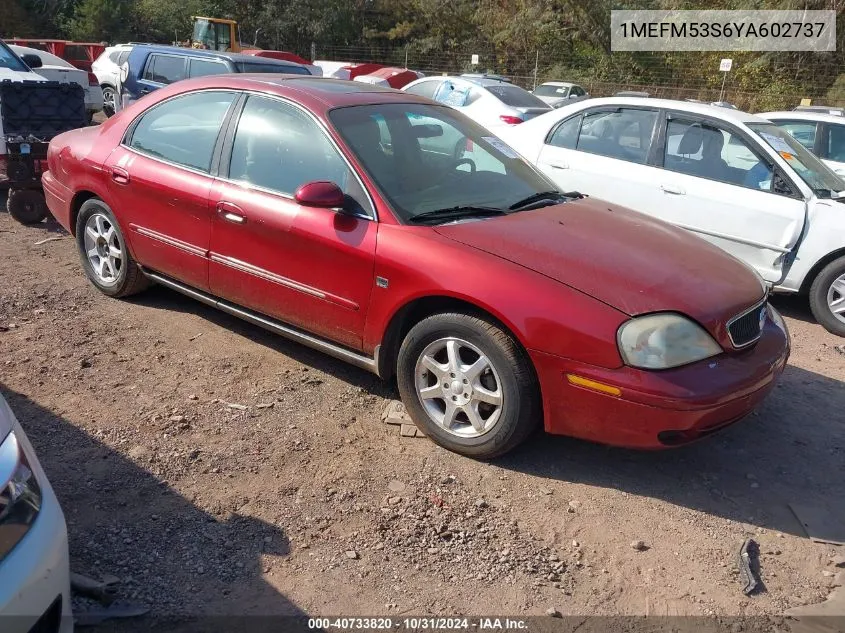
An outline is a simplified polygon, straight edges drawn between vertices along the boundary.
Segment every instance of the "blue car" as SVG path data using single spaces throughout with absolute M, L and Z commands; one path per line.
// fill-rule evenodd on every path
M 241 54 L 157 45 L 136 44 L 121 68 L 121 94 L 123 107 L 128 105 L 146 94 L 182 79 L 229 73 L 279 73 L 305 75 L 312 74 L 306 66 L 292 62 Z

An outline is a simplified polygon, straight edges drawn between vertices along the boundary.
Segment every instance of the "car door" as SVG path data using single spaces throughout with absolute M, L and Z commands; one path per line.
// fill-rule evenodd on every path
M 777 283 L 783 275 L 784 264 L 803 231 L 806 214 L 806 204 L 796 183 L 790 182 L 786 175 L 774 166 L 759 142 L 737 126 L 689 113 L 669 113 L 662 127 L 660 146 L 663 168 L 652 182 L 651 195 L 634 208 L 687 229 L 722 248 L 753 267 L 769 282 Z
M 212 225 L 212 211 L 209 205 L 212 164 L 223 123 L 236 98 L 236 93 L 224 91 L 199 91 L 178 96 L 158 104 L 145 112 L 131 125 L 122 143 L 109 156 L 104 166 L 109 175 L 110 202 L 130 241 L 134 256 L 142 265 L 175 278 L 200 289 L 208 289 L 208 254 Z
M 659 169 L 648 163 L 658 118 L 658 110 L 651 108 L 602 107 L 583 111 L 562 121 L 550 132 L 543 145 L 537 160 L 537 166 L 545 173 L 564 191 L 576 191 L 635 209 L 642 207 Z
M 185 78 L 186 74 L 187 57 L 183 55 L 176 55 L 152 53 L 148 57 L 143 73 L 138 76 L 139 97 L 143 95 Z
M 218 179 L 213 188 L 212 200 L 216 209 L 210 247 L 210 281 L 212 293 L 239 304 L 353 348 L 360 348 L 366 312 L 374 282 L 374 258 L 377 230 L 374 207 L 362 184 L 327 133 L 310 114 L 289 101 L 250 94 L 232 128 Z M 304 206 L 295 202 L 294 195 L 299 186 L 312 181 L 334 181 L 348 197 L 345 211 Z

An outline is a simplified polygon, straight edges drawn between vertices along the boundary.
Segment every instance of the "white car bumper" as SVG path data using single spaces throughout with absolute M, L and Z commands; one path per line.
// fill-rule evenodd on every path
M 67 532 L 64 516 L 53 491 L 34 455 L 32 448 L 18 423 L 13 429 L 32 465 L 42 492 L 42 503 L 40 512 L 28 533 L 0 562 L 0 629 L 4 633 L 27 633 L 43 616 L 46 624 L 51 621 L 55 626 L 38 629 L 55 633 L 73 633 L 73 623 L 71 614 L 69 562 Z

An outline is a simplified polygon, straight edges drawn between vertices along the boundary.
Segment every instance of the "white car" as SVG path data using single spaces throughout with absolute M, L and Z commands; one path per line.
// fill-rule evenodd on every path
M 0 620 L 2 633 L 25 633 L 35 631 L 50 631 L 60 633 L 71 633 L 73 629 L 70 599 L 70 579 L 67 532 L 64 516 L 54 493 L 22 428 L 4 398 L 0 394 Z
M 462 77 L 439 76 L 423 78 L 408 84 L 402 90 L 409 93 L 426 97 L 454 108 L 489 129 L 496 130 L 515 126 L 550 111 L 551 107 L 530 93 L 519 87 L 503 81 L 482 76 Z
M 589 97 L 589 93 L 582 87 L 574 83 L 553 81 L 543 83 L 535 88 L 532 93 L 544 102 L 554 108 L 581 100 Z
M 103 110 L 104 100 L 103 92 L 94 73 L 85 71 L 77 68 L 68 62 L 48 52 L 32 48 L 14 45 L 9 46 L 18 56 L 36 56 L 42 64 L 33 69 L 38 74 L 50 81 L 57 81 L 61 83 L 77 83 L 83 88 L 86 110 L 89 122 L 94 114 Z
M 120 75 L 121 66 L 128 58 L 133 46 L 128 44 L 123 44 L 106 48 L 104 52 L 92 63 L 92 70 L 96 76 L 103 92 L 104 102 L 104 113 L 110 118 L 115 112 L 115 102 Z
M 511 130 L 501 130 L 500 136 L 532 163 L 536 164 L 562 191 L 578 191 L 676 224 L 723 248 L 753 268 L 777 291 L 808 294 L 813 315 L 829 331 L 845 337 L 845 182 L 788 133 L 767 120 L 737 110 L 672 100 L 612 97 L 589 100 L 565 106 Z M 624 236 L 607 236 L 616 239 L 624 249 Z M 697 281 L 691 278 L 689 291 L 694 292 Z
M 845 175 L 845 117 L 837 115 L 815 111 L 787 111 L 783 112 L 767 112 L 756 115 L 771 121 L 789 133 L 839 175 Z

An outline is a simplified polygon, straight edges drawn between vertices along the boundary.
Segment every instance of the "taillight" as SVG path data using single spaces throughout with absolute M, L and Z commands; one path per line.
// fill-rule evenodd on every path
M 99 86 L 99 82 L 97 76 L 92 72 L 88 72 L 88 76 L 89 86 Z
M 499 119 L 506 124 L 510 125 L 514 125 L 523 123 L 522 119 L 516 116 L 506 115 L 499 115 Z

